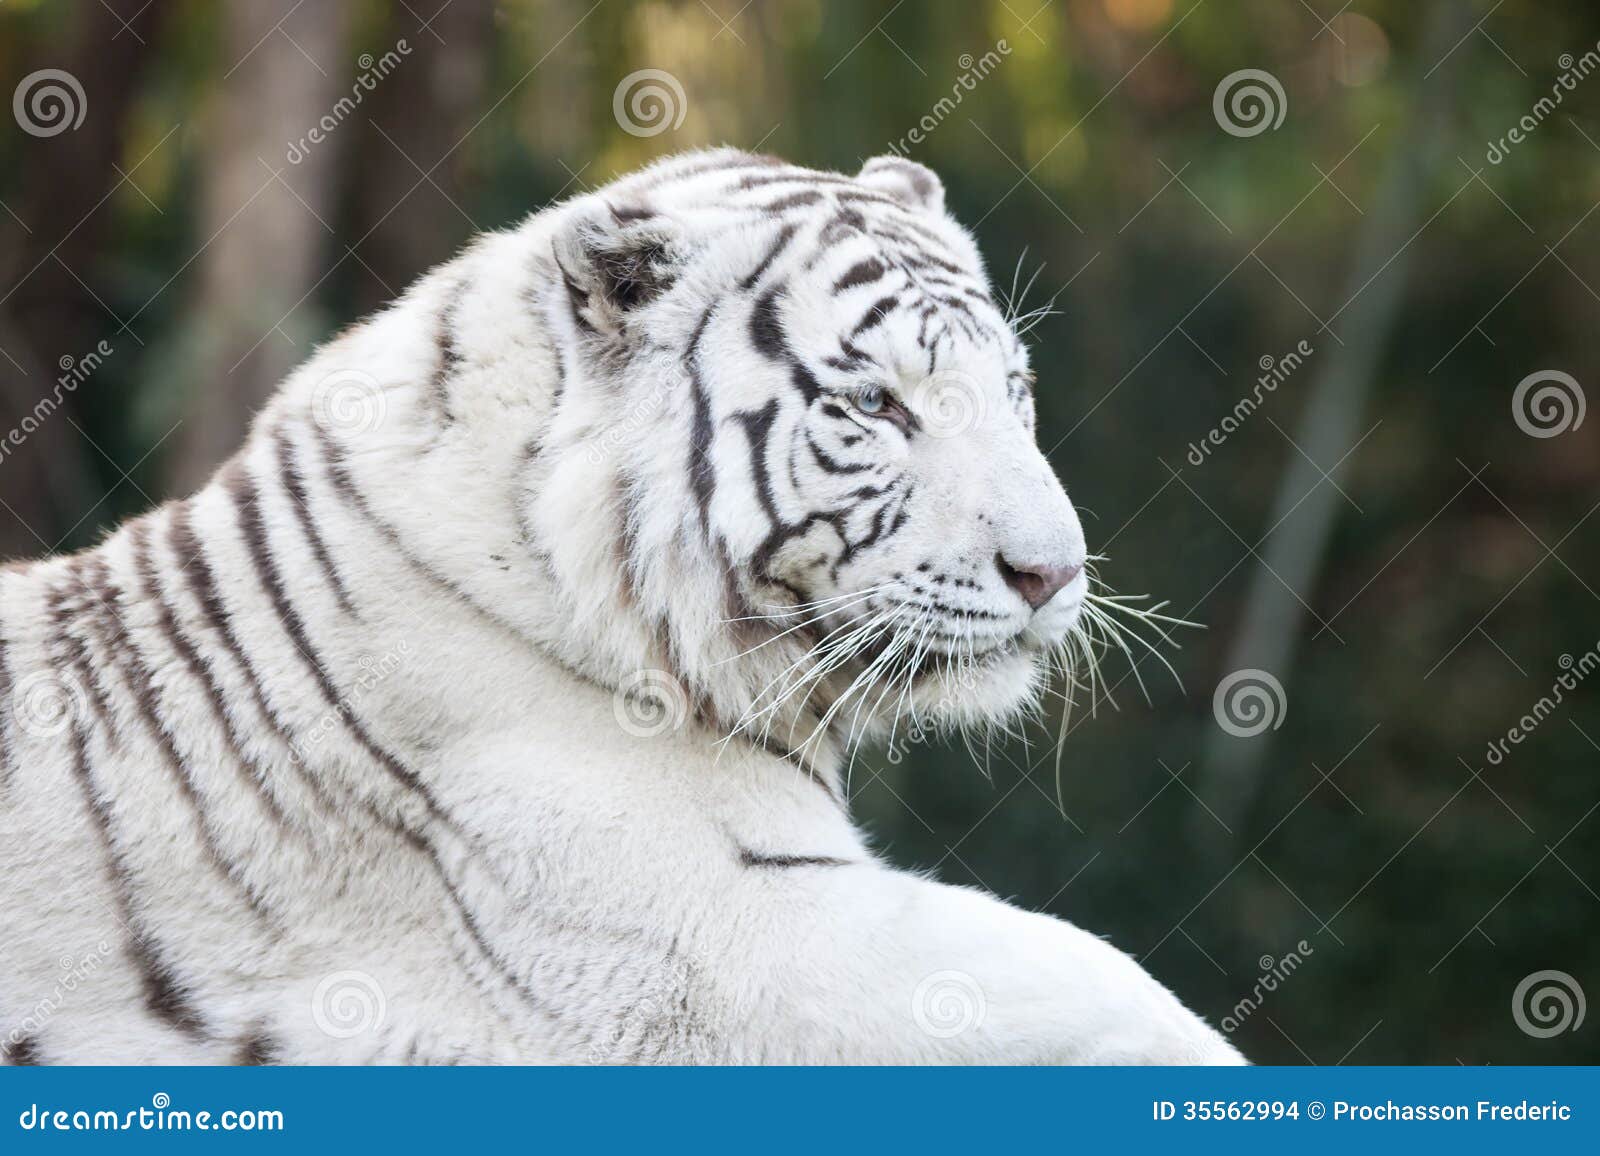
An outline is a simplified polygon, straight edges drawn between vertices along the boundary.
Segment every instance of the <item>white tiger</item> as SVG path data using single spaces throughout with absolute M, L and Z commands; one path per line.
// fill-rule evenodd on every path
M 1234 1049 L 1123 953 L 1070 924 L 886 866 L 850 823 L 840 778 L 851 749 L 931 712 L 965 725 L 1008 719 L 1032 704 L 1086 597 L 1085 540 L 1073 508 L 1035 443 L 1028 355 L 992 298 L 973 241 L 944 211 L 942 185 L 925 167 L 885 156 L 849 178 L 723 149 L 677 156 L 478 240 L 387 309 L 320 348 L 261 413 L 244 448 L 198 493 L 125 524 L 93 550 L 0 571 L 0 928 L 0 1041 L 10 1062 L 1242 1062 Z

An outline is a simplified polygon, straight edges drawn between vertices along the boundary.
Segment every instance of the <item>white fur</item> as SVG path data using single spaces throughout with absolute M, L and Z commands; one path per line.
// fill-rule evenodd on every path
M 328 344 L 289 378 L 232 466 L 193 498 L 119 530 L 91 554 L 0 571 L 0 652 L 14 697 L 54 689 L 71 726 L 26 705 L 3 720 L 10 765 L 0 784 L 0 1047 L 45 1062 L 945 1062 L 1239 1062 L 1238 1054 L 1127 956 L 1070 924 L 889 867 L 874 856 L 836 798 L 851 745 L 937 709 L 963 722 L 1005 721 L 1041 691 L 1047 653 L 1077 620 L 1082 577 L 1035 614 L 999 576 L 994 556 L 1081 565 L 1085 547 L 1076 515 L 1033 440 L 1024 351 L 998 312 L 971 293 L 963 322 L 941 309 L 930 351 L 916 314 L 897 311 L 858 339 L 911 413 L 931 426 L 949 381 L 977 416 L 955 436 L 906 435 L 856 410 L 826 426 L 798 398 L 789 368 L 751 343 L 751 307 L 766 286 L 782 284 L 782 335 L 833 395 L 848 375 L 815 369 L 893 278 L 835 293 L 842 272 L 909 237 L 960 272 L 931 277 L 982 287 L 982 264 L 926 169 L 880 159 L 851 183 L 726 152 L 679 157 L 478 241 L 383 312 Z M 784 520 L 833 509 L 752 569 L 773 522 L 760 503 L 744 417 L 773 401 L 767 479 Z M 893 628 L 830 675 L 782 696 L 817 660 L 814 641 L 869 608 Z M 906 503 L 902 529 L 832 565 L 871 530 L 872 503 L 841 498 L 872 475 Z M 190 520 L 226 612 L 209 616 L 172 526 Z M 301 638 L 287 625 L 240 517 L 249 493 Z M 702 519 L 691 464 L 699 396 L 709 408 L 713 491 Z M 607 260 L 644 250 L 641 278 L 669 280 L 636 304 L 621 300 Z M 282 472 L 282 444 L 303 476 L 305 513 L 327 548 L 342 591 L 315 554 Z M 823 240 L 841 188 L 891 196 L 853 204 L 872 225 Z M 144 973 L 155 958 L 195 1025 L 151 1009 Z M 838 455 L 867 454 L 872 471 L 830 474 L 802 449 L 808 431 Z M 917 664 L 857 677 L 897 639 Z M 963 581 L 935 611 L 920 565 Z M 750 207 L 811 187 L 822 201 L 762 212 Z M 162 624 L 163 602 L 202 664 L 196 671 Z M 128 875 L 118 892 L 91 800 Z M 785 222 L 796 231 L 749 290 Z M 746 173 L 772 181 L 729 190 Z

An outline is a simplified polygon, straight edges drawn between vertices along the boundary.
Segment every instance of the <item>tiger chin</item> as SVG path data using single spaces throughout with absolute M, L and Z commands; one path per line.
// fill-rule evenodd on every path
M 1001 724 L 1032 707 L 1085 610 L 1088 554 L 1078 516 L 1034 440 L 1033 371 L 968 234 L 946 214 L 937 176 L 904 158 L 879 157 L 850 177 L 725 149 L 672 157 L 477 241 L 390 306 L 317 350 L 260 413 L 242 449 L 198 492 L 121 525 L 93 550 L 0 569 L 0 1047 L 9 1063 L 1240 1063 L 1239 1053 L 1126 955 L 1076 926 L 884 864 L 850 821 L 842 777 L 851 754 L 908 726 Z

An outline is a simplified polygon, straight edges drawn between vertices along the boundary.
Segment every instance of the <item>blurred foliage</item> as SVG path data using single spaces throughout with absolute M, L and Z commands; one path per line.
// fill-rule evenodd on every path
M 1180 631 L 1175 680 L 1144 660 L 1145 699 L 1123 658 L 1105 664 L 1121 708 L 1076 712 L 1055 780 L 1056 719 L 985 751 L 925 743 L 896 763 L 874 755 L 853 768 L 857 810 L 889 857 L 1071 918 L 1124 946 L 1216 1023 L 1250 992 L 1264 963 L 1308 942 L 1306 962 L 1235 1033 L 1258 1061 L 1536 1063 L 1600 1060 L 1600 1023 L 1546 1040 L 1519 1031 L 1510 1004 L 1519 979 L 1547 967 L 1569 972 L 1600 999 L 1600 685 L 1585 684 L 1498 766 L 1484 750 L 1550 689 L 1566 656 L 1600 644 L 1600 419 L 1545 440 L 1526 436 L 1512 418 L 1512 389 L 1532 371 L 1560 368 L 1595 392 L 1600 270 L 1600 78 L 1587 77 L 1497 165 L 1485 155 L 1600 37 L 1594 5 L 1468 5 L 1463 37 L 1444 55 L 1427 43 L 1440 3 L 1237 0 L 905 0 L 901 3 L 567 0 L 454 1 L 482 18 L 473 58 L 481 84 L 446 153 L 414 157 L 426 180 L 378 183 L 384 93 L 340 129 L 333 216 L 293 324 L 324 335 L 390 295 L 347 247 L 401 246 L 383 210 L 414 198 L 438 234 L 407 277 L 466 239 L 671 150 L 726 141 L 849 172 L 905 135 L 985 52 L 1006 45 L 999 64 L 909 153 L 942 173 L 953 213 L 973 227 L 1000 283 L 1039 271 L 1030 303 L 1056 302 L 1033 333 L 1043 443 L 1108 555 L 1101 571 L 1119 590 L 1154 593 L 1208 629 Z M 229 146 L 212 112 L 230 80 L 224 4 L 155 0 L 155 11 L 129 20 L 143 44 L 126 99 L 90 112 L 116 121 L 109 194 L 93 215 L 94 247 L 72 265 L 93 330 L 140 335 L 73 398 L 98 506 L 34 529 L 46 544 L 77 543 L 170 490 L 174 441 L 157 444 L 188 404 L 182 350 L 195 336 L 204 162 Z M 1429 85 L 1454 85 L 1446 116 L 1419 128 L 1432 150 L 1416 199 L 1409 272 L 1358 428 L 1371 433 L 1336 470 L 1342 506 L 1307 603 L 1281 727 L 1249 742 L 1269 744 L 1261 788 L 1229 831 L 1210 831 L 1198 766 L 1227 652 L 1319 361 L 1344 341 L 1350 266 L 1394 150 L 1406 148 Z M 0 9 L 0 79 L 6 92 L 89 35 L 114 36 L 94 0 L 10 2 Z M 32 257 L 57 241 L 27 232 L 31 169 L 42 143 L 5 124 L 0 140 L 0 265 L 15 326 L 33 297 Z M 381 54 L 403 36 L 414 50 L 390 85 L 443 49 L 422 6 L 364 0 L 350 6 L 345 59 L 321 61 L 346 91 L 361 53 Z M 653 137 L 620 131 L 612 97 L 623 76 L 644 67 L 670 71 L 687 97 L 683 124 Z M 1287 93 L 1283 125 L 1248 138 L 1220 130 L 1211 96 L 1227 73 L 1267 69 Z M 1306 339 L 1318 351 L 1198 467 L 1185 454 L 1250 391 L 1260 360 Z M 0 498 L 20 499 L 2 467 Z

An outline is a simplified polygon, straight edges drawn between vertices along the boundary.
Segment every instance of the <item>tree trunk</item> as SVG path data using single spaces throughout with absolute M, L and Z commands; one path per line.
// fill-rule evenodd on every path
M 1299 597 L 1312 597 L 1342 498 L 1312 462 L 1331 469 L 1360 438 L 1370 389 L 1402 302 L 1416 232 L 1423 216 L 1423 199 L 1447 138 L 1442 128 L 1452 115 L 1459 64 L 1417 84 L 1423 97 L 1389 155 L 1375 201 L 1366 213 L 1337 318 L 1328 319 L 1344 342 L 1317 341 L 1317 369 L 1308 401 L 1291 436 L 1305 454 L 1290 451 L 1268 523 L 1277 527 L 1251 580 L 1242 621 L 1220 677 L 1244 670 L 1264 671 L 1286 684 L 1299 646 L 1303 609 Z M 1229 734 L 1208 717 L 1198 793 L 1236 830 L 1259 792 L 1273 730 L 1243 738 Z M 1436 6 L 1418 59 L 1434 62 L 1465 32 L 1471 12 L 1467 4 L 1451 3 Z M 1202 811 L 1193 827 L 1203 850 L 1219 851 L 1216 821 Z
M 122 179 L 116 168 L 137 163 L 121 155 L 125 111 L 157 36 L 166 5 L 145 6 L 142 0 L 79 4 L 70 43 L 59 47 L 43 45 L 29 59 L 70 73 L 84 91 L 83 117 L 79 127 L 36 139 L 23 138 L 24 182 L 16 219 L 0 216 L 0 236 L 20 238 L 1 249 L 0 280 L 7 287 L 0 313 L 0 437 L 16 429 L 44 398 L 53 399 L 65 357 L 76 363 L 104 336 L 123 357 L 132 358 L 136 344 L 98 301 L 110 296 L 98 268 L 112 214 L 112 190 Z M 60 408 L 39 421 L 20 446 L 8 444 L 0 469 L 0 524 L 0 559 L 37 555 L 53 547 L 96 502 L 96 454 L 69 419 L 82 412 L 80 396 L 65 392 Z M 9 94 L 21 80 L 20 76 L 4 86 Z
M 182 361 L 189 398 L 172 471 L 175 484 L 184 490 L 197 485 L 241 443 L 252 415 L 323 330 L 308 297 L 329 269 L 337 154 L 360 129 L 335 106 L 352 93 L 354 66 L 347 49 L 347 5 L 330 3 L 293 4 L 292 0 L 230 0 L 224 14 L 223 76 L 206 139 L 216 142 L 202 174 L 198 288 Z

